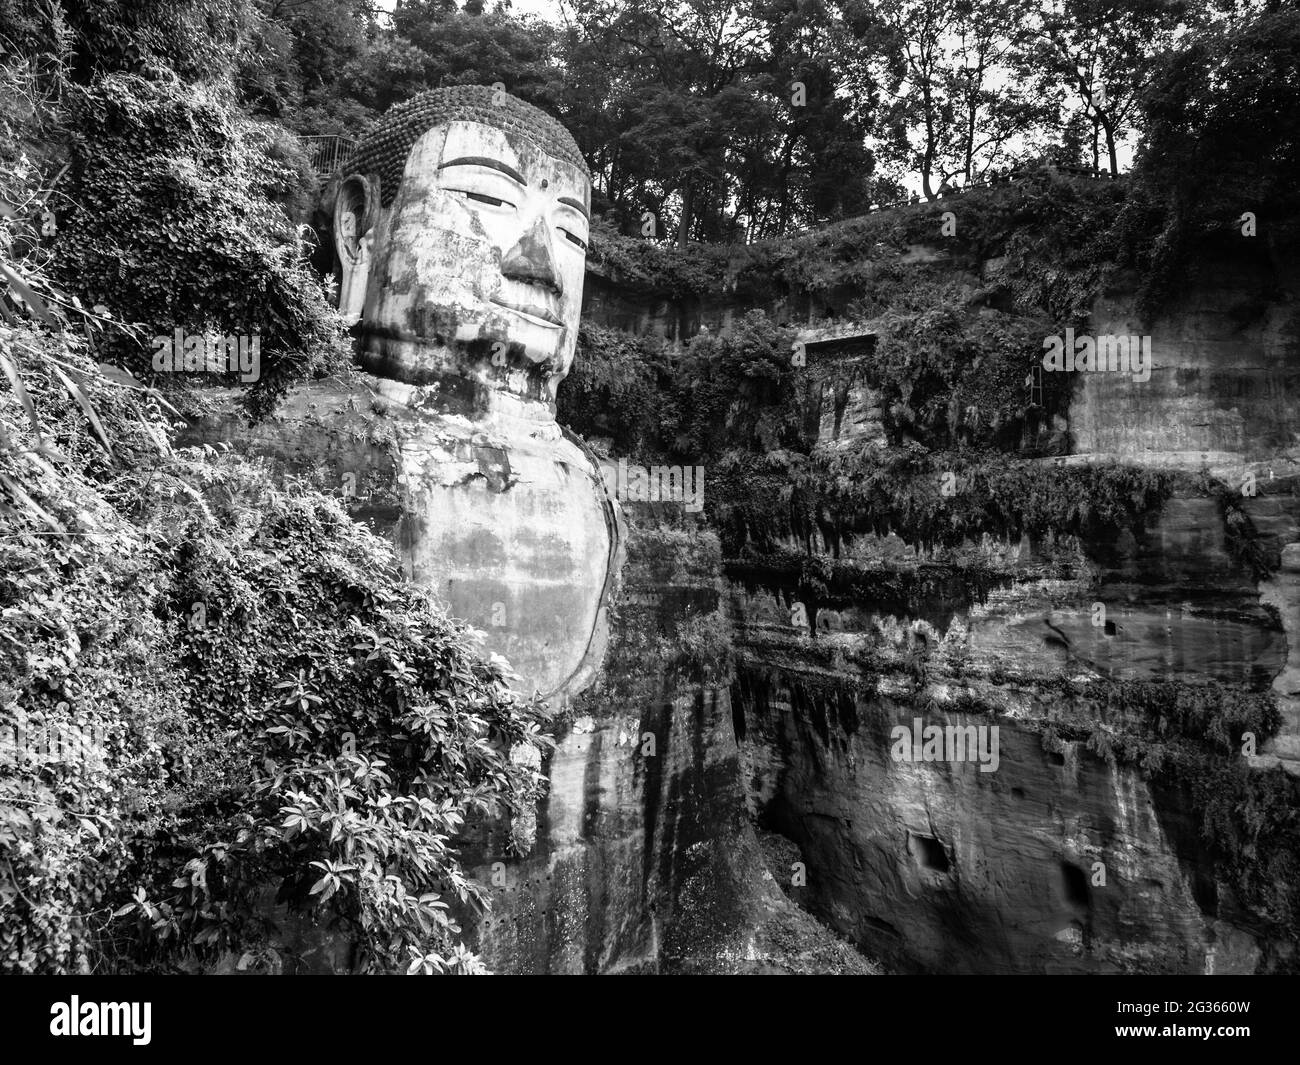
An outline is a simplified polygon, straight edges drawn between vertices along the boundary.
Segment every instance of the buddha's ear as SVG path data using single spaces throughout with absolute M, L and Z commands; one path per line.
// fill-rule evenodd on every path
M 370 252 L 373 236 L 373 229 L 379 206 L 377 183 L 359 174 L 348 174 L 333 190 L 333 234 L 341 270 L 341 280 L 339 292 L 339 309 L 349 321 L 356 322 L 362 315 L 370 266 Z

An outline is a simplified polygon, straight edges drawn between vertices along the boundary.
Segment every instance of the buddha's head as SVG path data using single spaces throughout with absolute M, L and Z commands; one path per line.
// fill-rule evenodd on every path
M 428 91 L 392 109 L 369 130 L 328 188 L 324 206 L 331 214 L 341 267 L 340 308 L 356 325 L 361 365 L 377 375 L 417 385 L 431 385 L 442 410 L 472 415 L 492 408 L 505 396 L 513 403 L 553 405 L 556 390 L 573 360 L 581 303 L 590 202 L 590 174 L 572 137 L 555 119 L 527 103 L 487 86 L 460 86 Z

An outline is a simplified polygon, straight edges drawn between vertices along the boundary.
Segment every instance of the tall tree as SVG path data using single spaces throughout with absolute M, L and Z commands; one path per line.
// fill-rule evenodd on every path
M 874 9 L 874 28 L 887 42 L 873 72 L 877 92 L 890 117 L 882 127 L 892 135 L 887 148 L 900 159 L 905 170 L 919 174 L 924 195 L 931 200 L 951 180 L 960 178 L 967 183 L 1006 161 L 1043 122 L 1048 101 L 1033 95 L 1015 74 L 1013 60 L 1025 38 L 1024 18 L 1026 5 L 1022 0 L 881 0 Z M 866 19 L 860 8 L 856 18 Z
M 768 0 L 749 4 L 730 0 L 575 0 L 565 38 L 566 78 L 581 89 L 560 102 L 575 129 L 599 128 L 603 146 L 590 155 L 603 192 L 625 228 L 637 228 L 645 211 L 654 214 L 657 226 L 669 220 L 679 242 L 768 235 L 801 223 L 866 205 L 874 160 L 865 147 L 861 114 L 846 97 L 829 41 L 839 31 L 837 11 L 821 0 Z
M 1027 22 L 1029 30 L 1017 62 L 1023 74 L 1049 96 L 1061 91 L 1072 97 L 1094 128 L 1093 167 L 1099 169 L 1102 143 L 1112 175 L 1119 172 L 1119 143 L 1133 130 L 1140 94 L 1161 53 L 1171 47 L 1179 26 L 1195 12 L 1188 0 L 1041 0 Z
M 1216 237 L 1241 250 L 1293 246 L 1300 233 L 1300 113 L 1295 106 L 1300 77 L 1300 11 L 1266 10 L 1243 19 L 1213 20 L 1192 34 L 1156 66 L 1141 99 L 1146 137 L 1133 170 L 1138 188 L 1163 216 L 1163 228 L 1151 251 L 1155 277 L 1150 295 L 1154 299 L 1180 290 L 1202 255 L 1195 254 L 1206 236 Z

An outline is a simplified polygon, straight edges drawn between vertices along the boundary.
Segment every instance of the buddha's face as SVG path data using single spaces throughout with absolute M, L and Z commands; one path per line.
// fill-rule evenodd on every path
M 344 267 L 342 310 L 360 316 L 361 361 L 375 373 L 419 384 L 444 382 L 471 407 L 482 403 L 485 392 L 496 390 L 550 402 L 572 362 L 579 320 L 588 229 L 589 181 L 579 168 L 555 157 L 530 140 L 478 122 L 458 121 L 432 128 L 416 141 L 407 158 L 401 186 L 390 208 L 379 209 L 363 179 L 345 180 L 335 210 L 335 230 Z

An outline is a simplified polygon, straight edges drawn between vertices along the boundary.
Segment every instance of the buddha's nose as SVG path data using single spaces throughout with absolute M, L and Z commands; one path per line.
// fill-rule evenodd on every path
M 505 277 L 526 283 L 539 285 L 550 289 L 558 296 L 562 295 L 562 285 L 549 235 L 543 219 L 537 218 L 521 239 L 505 253 L 502 259 L 501 270 Z

